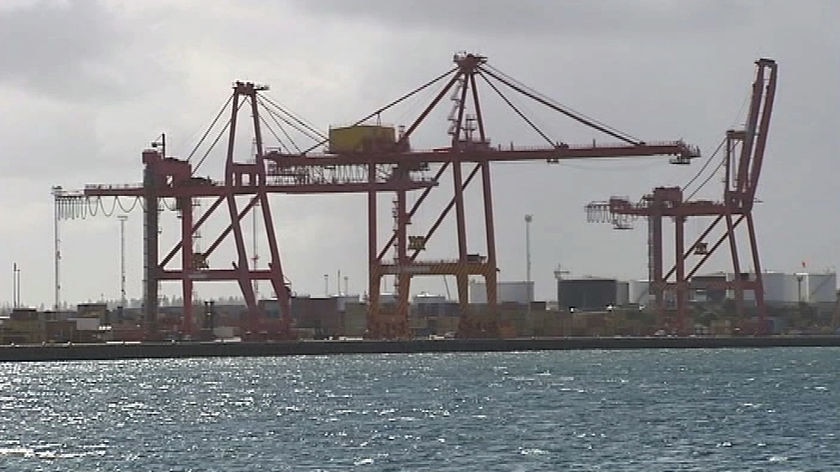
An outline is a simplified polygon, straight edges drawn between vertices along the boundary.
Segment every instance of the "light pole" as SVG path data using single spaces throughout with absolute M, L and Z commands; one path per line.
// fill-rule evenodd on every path
M 526 234 L 526 281 L 527 303 L 527 314 L 530 315 L 531 311 L 532 291 L 531 286 L 531 262 L 530 239 L 530 225 L 533 219 L 532 214 L 526 214 L 524 218 Z
M 21 303 L 20 290 L 20 268 L 15 261 L 13 264 L 13 308 L 19 308 Z
M 61 301 L 60 264 L 61 259 L 59 225 L 59 206 L 57 197 L 63 194 L 63 190 L 61 186 L 52 186 L 52 192 L 54 199 L 54 283 L 54 310 L 57 312 L 60 308 Z
M 12 280 L 13 284 L 12 288 L 13 294 L 13 301 L 12 305 L 13 309 L 17 308 L 17 263 L 13 261 L 13 271 L 12 276 L 13 274 Z
M 120 280 L 121 286 L 120 284 L 121 292 L 120 305 L 124 310 L 126 306 L 126 281 L 125 258 L 125 223 L 127 219 L 127 215 L 118 215 L 118 219 L 120 223 L 120 269 L 121 273 Z
M 325 292 L 325 297 L 329 297 L 329 276 L 328 274 L 324 274 Z

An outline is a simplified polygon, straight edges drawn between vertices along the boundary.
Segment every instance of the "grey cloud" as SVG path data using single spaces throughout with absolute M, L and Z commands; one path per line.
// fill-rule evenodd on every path
M 534 36 L 543 35 L 566 36 L 584 35 L 591 38 L 601 35 L 619 39 L 626 34 L 654 35 L 664 33 L 696 32 L 713 30 L 737 25 L 758 9 L 756 4 L 726 2 L 664 2 L 660 1 L 632 2 L 623 1 L 571 2 L 486 0 L 478 2 L 453 2 L 446 0 L 416 0 L 406 1 L 370 0 L 363 2 L 351 2 L 340 0 L 294 0 L 299 8 L 323 15 L 373 21 L 387 28 L 405 27 L 430 31 L 457 31 L 468 34 L 511 36 Z
M 0 62 L 3 66 L 0 70 L 0 81 L 37 92 L 66 99 L 100 97 L 116 93 L 116 86 L 109 84 L 113 70 L 108 64 L 118 56 L 125 39 L 120 31 L 117 20 L 101 3 L 94 1 L 72 1 L 64 3 L 40 1 L 29 5 L 0 11 Z
M 384 1 L 288 0 L 284 2 L 245 0 L 39 2 L 33 7 L 12 7 L 0 0 L 0 90 L 6 112 L 0 119 L 0 142 L 4 142 L 0 213 L 13 220 L 2 240 L 6 259 L 25 252 L 31 260 L 19 260 L 35 281 L 26 297 L 48 302 L 52 296 L 50 185 L 78 188 L 87 183 L 129 183 L 140 179 L 139 149 L 164 130 L 176 156 L 187 153 L 227 96 L 231 79 L 252 79 L 272 85 L 271 96 L 295 112 L 323 126 L 350 122 L 451 67 L 452 53 L 462 48 L 488 55 L 491 64 L 558 101 L 646 140 L 683 138 L 710 153 L 734 117 L 752 78 L 751 61 L 764 54 L 779 60 L 782 76 L 761 185 L 757 223 L 765 268 L 797 268 L 802 260 L 838 263 L 836 221 L 815 215 L 831 214 L 837 198 L 835 151 L 837 62 L 839 2 L 633 1 Z M 558 262 L 579 274 L 644 277 L 647 271 L 645 222 L 636 231 L 612 232 L 608 226 L 587 226 L 581 206 L 614 194 L 636 199 L 657 185 L 684 185 L 701 165 L 676 168 L 658 160 L 635 163 L 591 162 L 493 166 L 493 185 L 499 264 L 503 280 L 521 279 L 525 273 L 523 213 L 533 213 L 534 278 L 539 298 L 554 298 L 552 271 Z M 297 292 L 322 293 L 324 273 L 348 275 L 357 292 L 366 290 L 365 196 L 276 197 L 275 213 L 284 267 Z M 117 221 L 103 219 L 63 224 L 65 299 L 76 301 L 117 293 Z M 526 144 L 535 135 L 488 91 L 485 112 L 492 142 Z M 574 143 L 597 137 L 535 107 L 524 111 L 555 137 Z M 139 296 L 142 263 L 140 214 L 134 214 L 129 228 L 129 296 Z M 445 145 L 447 101 L 440 113 L 429 117 L 412 143 L 417 147 Z M 442 185 L 414 220 L 413 231 L 424 232 L 448 199 L 451 183 Z M 414 119 L 436 92 L 432 90 L 384 118 L 398 125 Z M 428 259 L 452 257 L 455 241 L 448 221 L 437 235 Z M 389 232 L 390 194 L 381 196 L 380 237 Z M 412 289 L 444 293 L 442 278 L 420 279 Z M 470 247 L 481 251 L 481 223 L 469 227 Z M 204 295 L 237 293 L 234 284 L 201 289 Z M 178 233 L 174 216 L 166 221 L 165 237 Z M 719 198 L 720 187 L 714 178 L 708 186 L 709 198 Z M 209 166 L 202 167 L 201 175 L 222 176 Z M 482 215 L 470 199 L 468 215 Z M 703 230 L 692 221 L 688 231 Z M 179 291 L 170 283 L 165 293 Z

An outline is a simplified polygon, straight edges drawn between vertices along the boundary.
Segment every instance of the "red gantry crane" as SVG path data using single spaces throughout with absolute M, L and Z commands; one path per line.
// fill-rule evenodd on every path
M 129 212 L 136 204 L 127 209 L 120 199 L 126 197 L 141 201 L 144 214 L 144 317 L 148 339 L 157 339 L 160 334 L 158 323 L 158 286 L 161 281 L 177 281 L 181 283 L 183 298 L 182 336 L 191 337 L 196 329 L 192 304 L 194 282 L 236 281 L 247 305 L 246 335 L 247 339 L 292 339 L 289 285 L 283 271 L 268 194 L 334 193 L 424 188 L 432 183 L 396 181 L 380 171 L 369 178 L 351 172 L 344 173 L 323 161 L 309 161 L 305 167 L 309 174 L 278 167 L 265 156 L 269 153 L 263 148 L 262 125 L 271 130 L 279 142 L 284 142 L 269 124 L 273 123 L 295 147 L 286 129 L 290 127 L 315 140 L 326 137 L 262 93 L 268 88 L 248 82 L 235 82 L 231 96 L 187 159 L 167 157 L 165 136 L 143 152 L 144 174 L 143 184 L 113 185 L 88 185 L 81 191 L 54 190 L 57 217 L 64 219 L 82 217 L 102 211 L 108 213 L 103 199 L 114 198 L 111 213 L 117 207 Z M 246 216 L 260 210 L 270 257 L 267 269 L 248 268 L 249 256 L 242 223 Z M 159 244 L 159 212 L 168 207 L 172 201 L 181 223 L 179 240 L 161 259 Z M 196 171 L 226 131 L 228 138 L 223 182 L 196 176 Z M 246 105 L 251 113 L 254 155 L 244 159 L 236 155 L 239 110 Z M 204 251 L 195 251 L 194 236 L 215 213 L 223 213 L 226 208 L 228 224 Z M 270 318 L 255 296 L 253 281 L 270 280 L 279 310 L 279 318 Z M 237 258 L 227 267 L 210 264 L 221 244 L 232 234 Z M 227 109 L 232 116 L 194 167 L 190 161 Z M 197 219 L 194 212 L 200 199 L 212 201 Z
M 395 190 L 394 231 L 383 247 L 379 245 L 376 188 L 368 189 L 368 227 L 369 289 L 368 336 L 379 339 L 409 338 L 408 311 L 411 278 L 418 276 L 452 276 L 456 277 L 460 314 L 458 335 L 462 337 L 497 336 L 497 265 L 490 171 L 490 163 L 542 160 L 555 164 L 564 159 L 615 158 L 666 155 L 673 156 L 671 163 L 685 164 L 699 155 L 698 149 L 679 141 L 647 143 L 576 113 L 520 83 L 489 65 L 483 56 L 465 53 L 454 55 L 455 68 L 371 114 L 348 129 L 331 131 L 330 155 L 319 157 L 271 153 L 266 156 L 283 174 L 298 175 L 304 180 L 313 170 L 313 162 L 338 168 L 365 167 L 371 183 L 379 166 L 387 166 L 391 180 L 403 183 L 404 187 Z M 548 144 L 541 148 L 524 148 L 492 146 L 486 131 L 478 84 L 485 84 Z M 622 142 L 614 145 L 570 145 L 550 137 L 535 125 L 502 91 L 503 86 L 528 99 Z M 442 80 L 446 80 L 445 84 L 417 118 L 395 138 L 392 130 L 375 126 L 364 128 L 363 138 L 346 147 L 339 146 L 339 133 L 361 130 L 361 123 L 379 115 L 392 106 Z M 447 95 L 453 103 L 449 116 L 449 146 L 431 151 L 412 151 L 408 142 L 414 132 Z M 481 176 L 486 256 L 468 248 L 465 212 L 465 190 L 479 172 Z M 449 169 L 452 177 L 452 198 L 425 232 L 409 236 L 408 227 L 430 193 Z M 455 209 L 457 257 L 446 260 L 421 260 L 419 256 L 453 208 Z M 470 313 L 468 302 L 468 278 L 471 274 L 483 277 L 487 288 L 487 313 Z M 416 182 L 412 177 L 415 172 L 436 167 L 434 177 L 409 209 L 406 194 Z M 386 274 L 396 277 L 396 305 L 387 309 L 379 302 L 382 279 Z M 395 254 L 389 261 L 386 256 L 392 248 Z M 471 167 L 467 173 L 463 168 L 464 164 Z
M 646 143 L 570 110 L 491 67 L 482 56 L 464 53 L 454 56 L 454 68 L 347 127 L 330 129 L 328 137 L 263 94 L 265 87 L 237 81 L 231 98 L 213 122 L 212 129 L 229 105 L 232 116 L 216 139 L 216 143 L 227 129 L 229 134 L 223 182 L 194 176 L 207 154 L 193 167 L 189 157 L 185 160 L 167 157 L 164 146 L 143 152 L 144 182 L 138 185 L 91 185 L 80 191 L 55 191 L 57 214 L 67 218 L 100 204 L 103 198 L 134 197 L 144 202 L 145 225 L 144 314 L 150 336 L 157 334 L 157 289 L 159 281 L 180 281 L 184 302 L 182 331 L 189 335 L 194 329 L 191 304 L 193 284 L 200 281 L 237 280 L 246 302 L 251 335 L 291 338 L 290 291 L 281 263 L 268 195 L 274 193 L 300 194 L 357 193 L 367 194 L 369 279 L 367 336 L 376 339 L 409 338 L 408 317 L 410 282 L 413 276 L 446 275 L 456 276 L 461 314 L 458 335 L 464 337 L 497 336 L 496 304 L 497 268 L 490 171 L 490 162 L 544 160 L 552 164 L 567 159 L 639 157 L 661 155 L 672 156 L 671 163 L 686 164 L 700 152 L 681 141 Z M 485 84 L 548 144 L 542 148 L 493 147 L 487 135 L 480 102 L 479 83 Z M 546 135 L 501 91 L 503 86 L 539 104 L 621 142 L 614 145 L 570 145 Z M 430 151 L 412 151 L 409 144 L 412 134 L 449 93 L 452 99 L 448 146 Z M 464 191 L 480 171 L 482 179 L 486 256 L 470 250 L 467 245 Z M 447 170 L 451 170 L 453 196 L 432 225 L 421 235 L 409 235 L 408 226 L 425 199 L 439 184 Z M 266 269 L 249 268 L 241 221 L 259 205 L 271 258 Z M 445 85 L 411 125 L 398 130 L 378 123 L 382 113 L 445 80 Z M 455 211 L 457 256 L 448 260 L 421 260 L 417 258 L 454 207 Z M 158 250 L 158 208 L 172 200 L 181 219 L 181 239 L 161 260 Z M 245 104 L 250 105 L 255 155 L 244 161 L 235 156 L 238 110 Z M 206 250 L 197 253 L 192 239 L 209 217 L 225 205 L 229 224 Z M 380 247 L 376 196 L 383 192 L 395 193 L 394 229 L 386 244 Z M 255 297 L 253 280 L 270 280 L 280 308 L 281 318 L 271 321 Z M 487 286 L 487 313 L 468 312 L 468 278 L 471 274 L 483 276 Z M 231 233 L 234 239 L 237 258 L 226 269 L 210 265 L 211 256 Z M 380 303 L 381 281 L 388 274 L 396 277 L 396 306 L 387 308 Z M 306 149 L 282 144 L 281 133 L 291 142 L 286 129 L 292 128 L 316 142 Z M 261 126 L 268 128 L 281 145 L 273 150 L 263 146 Z M 198 219 L 193 213 L 198 198 L 213 201 Z M 423 191 L 409 210 L 406 196 L 412 191 Z M 168 267 L 180 255 L 180 267 Z M 385 259 L 391 248 L 395 253 L 393 260 Z M 465 176 L 463 165 L 473 166 Z M 325 152 L 312 152 L 326 144 Z M 425 176 L 434 168 L 433 178 Z
M 727 131 L 723 144 L 725 155 L 720 165 L 725 170 L 723 200 L 718 202 L 685 199 L 681 187 L 658 187 L 635 204 L 625 198 L 613 197 L 607 202 L 593 202 L 586 206 L 588 220 L 592 222 L 610 222 L 618 229 L 626 229 L 633 218 L 644 217 L 648 219 L 649 282 L 661 328 L 673 328 L 680 334 L 687 334 L 688 295 L 689 283 L 703 264 L 727 241 L 734 273 L 732 280 L 721 281 L 713 287 L 707 281 L 704 288 L 725 288 L 734 292 L 736 313 L 740 319 L 744 311 L 744 290 L 753 291 L 759 320 L 758 331 L 766 331 L 764 296 L 758 246 L 752 211 L 764 156 L 775 95 L 777 75 L 777 64 L 774 60 L 762 58 L 756 62 L 757 69 L 745 129 Z M 672 218 L 675 230 L 675 263 L 668 272 L 663 272 L 663 218 Z M 743 272 L 738 250 L 736 230 L 742 222 L 746 222 L 753 273 Z M 685 245 L 685 222 L 690 217 L 714 217 L 713 221 L 686 250 Z M 706 240 L 722 221 L 723 233 L 710 245 Z M 676 319 L 673 324 L 666 321 L 665 312 L 669 304 L 676 310 Z M 692 255 L 699 256 L 698 260 L 687 270 L 686 265 Z

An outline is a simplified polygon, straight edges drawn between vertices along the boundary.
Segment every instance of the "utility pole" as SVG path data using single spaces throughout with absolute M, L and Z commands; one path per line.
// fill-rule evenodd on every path
M 524 218 L 526 227 L 526 281 L 527 303 L 527 313 L 530 317 L 531 311 L 531 304 L 533 296 L 531 282 L 531 261 L 530 238 L 530 225 L 533 219 L 532 214 L 526 214 Z
M 126 281 L 125 258 L 125 223 L 127 219 L 127 215 L 118 215 L 118 219 L 120 223 L 120 268 L 121 272 L 120 281 L 120 305 L 124 310 L 126 306 Z
M 324 274 L 325 292 L 324 291 L 325 297 L 329 297 L 329 281 L 328 283 L 329 276 L 328 274 Z

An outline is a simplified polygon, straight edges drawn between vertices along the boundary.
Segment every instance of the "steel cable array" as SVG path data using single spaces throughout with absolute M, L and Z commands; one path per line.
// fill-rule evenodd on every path
M 132 212 L 139 204 L 142 208 L 144 205 L 141 197 L 132 197 L 130 205 L 124 205 L 120 197 L 115 196 L 109 210 L 103 201 L 103 197 L 97 196 L 93 197 L 84 195 L 57 195 L 55 198 L 55 216 L 59 219 L 63 220 L 78 219 L 84 219 L 101 215 L 109 217 L 116 213 L 117 209 L 126 214 Z
M 600 131 L 630 144 L 641 144 L 644 142 L 636 137 L 574 110 L 568 107 L 520 82 L 501 71 L 485 63 L 482 66 L 478 67 L 478 71 L 490 76 L 514 90 L 585 125 Z

